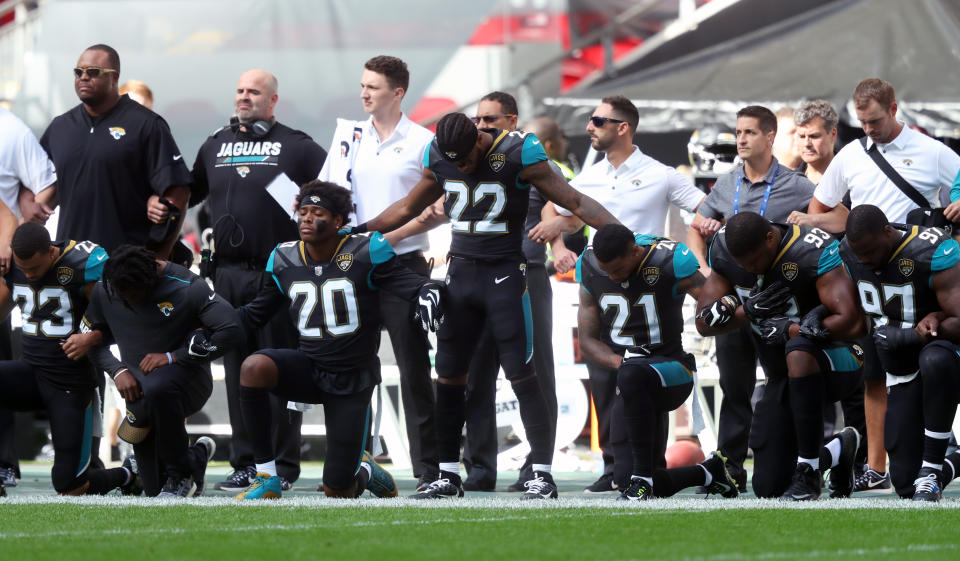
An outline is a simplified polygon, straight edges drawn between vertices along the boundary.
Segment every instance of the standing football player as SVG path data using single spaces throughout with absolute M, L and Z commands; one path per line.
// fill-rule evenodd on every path
M 323 404 L 328 439 L 322 486 L 327 497 L 356 498 L 367 488 L 378 497 L 396 497 L 398 489 L 391 475 L 376 464 L 364 448 L 369 422 L 369 405 L 374 387 L 381 381 L 378 351 L 380 339 L 381 311 L 379 289 L 383 288 L 405 299 L 417 302 L 417 312 L 422 328 L 436 330 L 440 322 L 440 285 L 400 265 L 393 249 L 380 233 L 348 234 L 338 232 L 347 224 L 352 207 L 350 191 L 332 183 L 315 180 L 303 185 L 296 199 L 300 240 L 279 244 L 270 255 L 265 271 L 274 279 L 254 301 L 238 310 L 246 328 L 257 328 L 268 320 L 280 306 L 287 305 L 300 334 L 299 349 L 265 349 L 255 352 L 242 363 L 240 379 L 240 401 L 244 422 L 253 439 L 257 475 L 247 490 L 237 495 L 236 499 L 272 499 L 281 497 L 281 482 L 277 474 L 272 438 L 273 424 L 269 395 L 303 403 Z
M 713 241 L 708 258 L 713 272 L 701 292 L 697 325 L 699 333 L 709 336 L 751 323 L 761 340 L 760 359 L 768 377 L 763 397 L 756 406 L 750 444 L 755 454 L 753 485 L 757 497 L 780 496 L 783 501 L 815 500 L 821 496 L 822 472 L 831 469 L 831 497 L 849 497 L 853 486 L 853 463 L 860 439 L 858 430 L 849 426 L 823 446 L 823 401 L 832 403 L 854 392 L 861 383 L 862 347 L 844 343 L 864 333 L 864 317 L 856 303 L 855 288 L 843 268 L 837 240 L 821 229 L 773 224 L 754 212 L 742 212 L 732 217 Z
M 522 249 L 522 240 L 529 199 L 528 189 L 532 184 L 544 197 L 569 210 L 595 228 L 618 221 L 592 199 L 573 190 L 565 180 L 551 169 L 542 145 L 535 136 L 519 131 L 481 130 L 463 113 L 450 113 L 438 121 L 435 138 L 425 152 L 423 177 L 407 196 L 392 205 L 375 218 L 357 227 L 357 231 L 390 231 L 409 221 L 440 196 L 445 194 L 444 209 L 451 222 L 452 235 L 447 276 L 447 320 L 438 333 L 436 418 L 441 477 L 413 498 L 457 497 L 464 495 L 459 471 L 461 434 L 465 418 L 465 395 L 468 367 L 478 340 L 480 321 L 492 327 L 502 367 L 519 403 L 520 415 L 531 450 L 529 457 L 534 475 L 521 499 L 555 498 L 558 492 L 550 474 L 555 435 L 551 429 L 547 407 L 533 368 L 532 322 Z
M 939 501 L 943 488 L 955 477 L 960 453 L 944 459 L 960 393 L 960 283 L 960 245 L 941 229 L 908 225 L 890 225 L 884 212 L 874 205 L 865 204 L 853 208 L 846 222 L 846 237 L 841 245 L 841 253 L 857 286 L 862 307 L 875 326 L 873 337 L 887 378 L 888 402 L 886 420 L 891 479 L 899 496 L 919 501 Z
M 581 349 L 588 360 L 617 372 L 618 398 L 613 407 L 622 409 L 633 458 L 633 472 L 628 486 L 620 493 L 619 500 L 638 500 L 670 496 L 687 487 L 704 485 L 709 492 L 732 498 L 738 495 L 737 485 L 726 469 L 724 457 L 716 453 L 700 465 L 663 470 L 669 412 L 684 403 L 694 387 L 695 358 L 683 350 L 681 340 L 683 326 L 682 305 L 685 293 L 697 298 L 704 283 L 697 259 L 685 245 L 666 238 L 635 234 L 622 225 L 612 224 L 601 227 L 577 264 L 577 280 L 581 283 L 578 328 Z

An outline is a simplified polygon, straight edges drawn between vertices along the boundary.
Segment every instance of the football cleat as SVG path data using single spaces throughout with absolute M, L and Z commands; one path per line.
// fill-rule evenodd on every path
M 245 491 L 253 481 L 256 476 L 256 470 L 255 466 L 246 466 L 248 467 L 238 468 L 223 481 L 216 484 L 214 488 L 218 490 L 233 492 L 238 492 Z
M 780 502 L 807 501 L 816 500 L 820 498 L 823 482 L 821 473 L 810 465 L 803 462 L 799 462 L 793 475 L 791 484 L 784 494 L 780 498 Z
M 649 500 L 654 498 L 651 485 L 641 478 L 633 475 L 627 488 L 623 490 L 617 498 L 618 501 L 642 501 Z
M 707 494 L 718 494 L 725 498 L 733 498 L 737 497 L 739 493 L 737 483 L 730 474 L 726 467 L 726 458 L 718 451 L 711 453 L 710 457 L 700 464 L 704 468 L 711 474 L 712 480 L 710 484 L 704 486 Z
M 855 492 L 885 491 L 892 489 L 889 473 L 881 473 L 867 467 L 855 480 L 854 489 Z
M 122 467 L 127 469 L 131 475 L 129 481 L 125 484 L 120 486 L 121 493 L 124 495 L 140 496 L 143 492 L 143 487 L 141 478 L 140 478 L 138 466 L 134 455 L 129 455 L 123 460 Z
M 419 477 L 416 489 L 417 493 L 421 492 L 426 491 L 432 482 L 438 480 L 438 475 L 434 473 L 424 473 Z
M 366 488 L 377 497 L 382 498 L 390 498 L 398 496 L 398 489 L 392 475 L 376 463 L 372 457 L 365 451 L 362 452 L 361 463 L 370 467 L 370 476 L 367 483 Z
M 281 486 L 281 490 L 284 491 L 288 491 L 292 490 L 293 486 L 293 483 L 292 483 L 285 478 L 281 476 L 280 475 Z
M 266 473 L 258 472 L 245 491 L 235 496 L 236 500 L 278 499 L 282 497 L 282 483 L 279 476 L 272 476 Z
M 410 496 L 409 498 L 418 500 L 425 499 L 438 499 L 460 497 L 464 496 L 461 479 L 459 475 L 444 471 L 441 471 L 439 477 L 434 481 L 429 484 L 426 490 Z
M 0 484 L 4 487 L 15 487 L 18 483 L 15 474 L 15 470 L 12 466 L 0 466 Z
M 840 455 L 837 465 L 830 469 L 829 484 L 831 498 L 849 498 L 855 487 L 855 479 L 854 470 L 855 459 L 861 440 L 859 432 L 853 427 L 847 426 L 837 436 L 840 440 L 841 446 Z
M 205 473 L 208 463 L 212 458 L 216 450 L 216 444 L 209 436 L 201 436 L 196 441 L 193 446 L 200 449 L 202 458 L 200 466 L 193 475 L 194 480 L 197 484 L 197 489 L 194 496 L 203 496 L 206 484 Z
M 613 474 L 603 474 L 601 477 L 588 487 L 584 489 L 584 493 L 591 494 L 612 493 L 618 491 L 617 486 L 614 480 Z
M 925 467 L 920 470 L 918 478 L 914 482 L 915 491 L 912 500 L 924 502 L 937 502 L 941 499 L 942 493 L 941 485 L 939 479 L 939 472 L 931 468 Z
M 195 495 L 197 487 L 191 476 L 183 477 L 169 476 L 160 492 L 156 497 L 160 499 L 174 499 L 189 498 Z
M 526 484 L 530 479 L 530 471 L 521 471 L 521 473 L 518 477 L 517 481 L 511 484 L 507 488 L 507 492 L 525 492 L 526 488 Z
M 542 499 L 549 498 L 558 499 L 558 491 L 551 474 L 548 472 L 533 472 L 533 478 L 524 483 L 526 490 L 520 497 L 521 500 Z

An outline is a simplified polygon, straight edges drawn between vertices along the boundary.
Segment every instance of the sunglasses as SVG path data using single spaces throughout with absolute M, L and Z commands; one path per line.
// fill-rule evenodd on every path
M 611 118 L 592 116 L 590 119 L 590 121 L 594 126 L 599 128 L 605 126 L 605 124 L 609 122 L 618 123 L 623 123 L 626 121 Z
M 82 68 L 74 68 L 73 72 L 76 78 L 81 78 L 85 72 L 88 77 L 93 79 L 97 78 L 102 74 L 116 72 L 118 71 L 114 69 L 102 68 L 94 66 Z
M 517 115 L 511 114 L 494 114 L 492 115 L 476 116 L 471 118 L 471 119 L 475 125 L 480 123 L 481 121 L 489 124 L 494 122 L 499 119 L 509 117 L 513 117 Z

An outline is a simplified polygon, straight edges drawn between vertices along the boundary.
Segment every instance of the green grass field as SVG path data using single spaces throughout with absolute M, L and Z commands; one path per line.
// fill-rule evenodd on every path
M 262 504 L 237 504 L 229 494 L 209 489 L 229 469 L 220 464 L 210 469 L 207 497 L 181 502 L 118 496 L 58 498 L 49 487 L 49 464 L 26 464 L 21 484 L 0 501 L 0 560 L 135 559 L 139 560 L 194 559 L 205 561 L 254 559 L 395 560 L 562 560 L 591 561 L 670 560 L 712 561 L 811 559 L 960 560 L 960 485 L 951 486 L 940 505 L 916 505 L 888 494 L 786 506 L 745 496 L 734 500 L 708 499 L 689 493 L 640 505 L 618 503 L 612 495 L 585 495 L 580 491 L 597 476 L 588 472 L 554 474 L 562 492 L 560 500 L 529 503 L 510 493 L 470 493 L 462 500 L 438 501 L 426 505 L 405 499 L 383 500 L 364 497 L 356 501 L 328 500 L 315 492 L 322 466 L 308 463 L 294 490 L 280 500 Z M 412 493 L 414 484 L 408 472 L 397 472 L 402 497 Z M 500 488 L 513 481 L 517 472 L 500 473 Z

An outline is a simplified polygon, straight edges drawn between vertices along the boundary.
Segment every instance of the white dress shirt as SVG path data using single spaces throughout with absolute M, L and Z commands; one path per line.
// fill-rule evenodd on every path
M 21 216 L 18 201 L 20 184 L 36 194 L 57 181 L 53 164 L 33 133 L 19 118 L 5 108 L 0 107 L 0 199 L 18 218 Z

